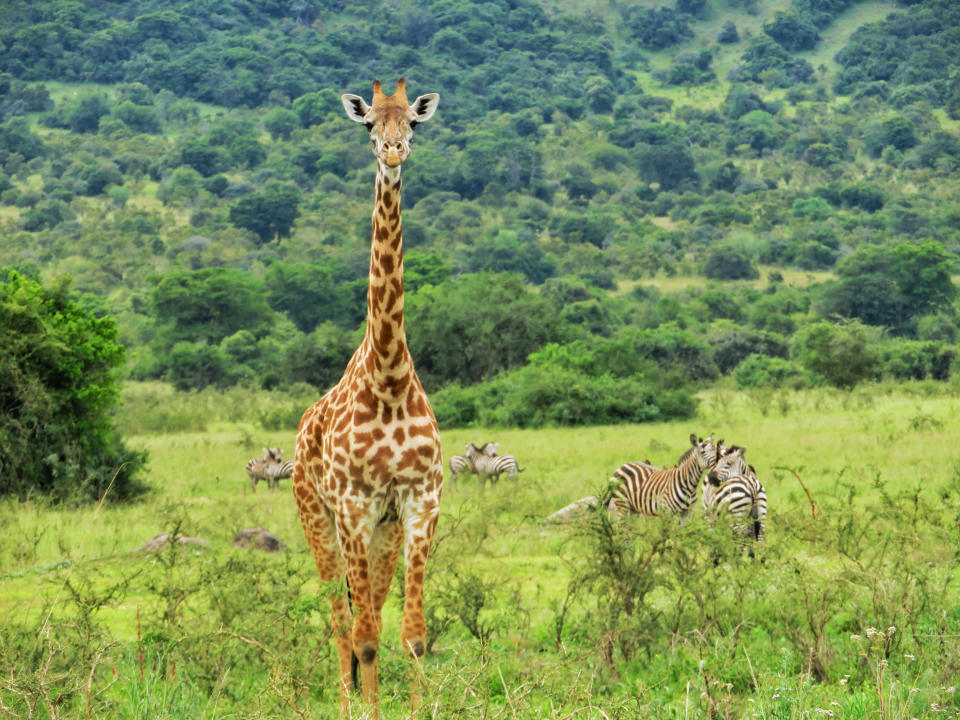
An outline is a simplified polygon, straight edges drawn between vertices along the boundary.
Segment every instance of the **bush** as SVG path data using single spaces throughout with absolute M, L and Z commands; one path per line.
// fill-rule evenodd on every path
M 949 378 L 951 365 L 956 356 L 956 349 L 942 342 L 894 340 L 883 344 L 880 348 L 879 357 L 882 373 L 897 380 L 905 380 L 912 379 L 921 380 L 929 378 L 936 380 L 945 380 Z
M 849 388 L 864 380 L 875 377 L 878 369 L 878 357 L 874 348 L 875 332 L 855 321 L 841 326 L 823 320 L 803 327 L 795 334 L 791 351 L 792 356 L 808 370 L 821 376 L 830 384 L 838 387 Z
M 126 449 L 110 423 L 110 413 L 117 400 L 119 383 L 117 372 L 126 354 L 117 337 L 116 325 L 111 317 L 96 317 L 68 298 L 66 283 L 49 289 L 14 272 L 0 287 L 0 326 L 5 329 L 0 351 L 0 461 L 0 494 L 14 495 L 21 499 L 40 493 L 56 501 L 97 500 L 109 491 L 111 498 L 128 499 L 146 490 L 137 477 L 145 462 L 146 454 Z
M 800 389 L 814 384 L 813 379 L 798 363 L 778 357 L 774 357 L 758 354 L 751 354 L 742 361 L 732 373 L 738 387 L 742 389 L 748 388 L 765 387 Z
M 752 263 L 749 257 L 744 252 L 729 245 L 722 245 L 711 248 L 704 263 L 703 272 L 705 277 L 716 280 L 755 279 L 759 277 L 759 273 Z
M 662 389 L 636 379 L 613 377 L 609 375 L 593 376 L 578 371 L 542 365 L 531 365 L 503 373 L 489 383 L 465 388 L 450 386 L 432 395 L 432 405 L 442 428 L 472 425 L 530 428 L 646 422 L 690 418 L 696 412 L 697 400 L 684 389 Z

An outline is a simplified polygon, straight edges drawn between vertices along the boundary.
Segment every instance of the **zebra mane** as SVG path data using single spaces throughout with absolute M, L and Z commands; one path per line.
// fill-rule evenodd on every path
M 676 464 L 675 467 L 678 467 L 688 460 L 692 454 L 695 448 L 692 446 L 681 455 Z

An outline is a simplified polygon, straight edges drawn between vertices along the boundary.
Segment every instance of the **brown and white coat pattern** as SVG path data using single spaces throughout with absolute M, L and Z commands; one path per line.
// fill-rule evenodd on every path
M 382 609 L 400 551 L 404 551 L 405 596 L 401 632 L 402 647 L 414 657 L 423 656 L 427 644 L 422 602 L 424 571 L 439 512 L 444 470 L 437 424 L 426 395 L 415 372 L 405 335 L 401 217 L 401 164 L 409 154 L 413 126 L 432 117 L 438 102 L 437 94 L 424 95 L 408 105 L 402 78 L 394 95 L 387 97 L 375 80 L 372 106 L 355 94 L 342 97 L 348 117 L 367 126 L 377 163 L 366 333 L 340 381 L 304 414 L 298 431 L 292 484 L 302 525 L 321 577 L 326 580 L 347 579 L 353 608 L 344 594 L 333 598 L 333 619 L 340 666 L 341 714 L 348 714 L 352 656 L 359 659 L 363 699 L 375 719 L 379 717 L 377 662 Z M 411 691 L 414 712 L 420 700 L 416 686 Z

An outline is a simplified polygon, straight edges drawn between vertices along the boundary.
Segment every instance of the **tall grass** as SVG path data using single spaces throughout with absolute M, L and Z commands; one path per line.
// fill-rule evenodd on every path
M 825 391 L 743 393 L 717 389 L 703 395 L 695 422 L 530 431 L 477 428 L 443 433 L 445 456 L 462 451 L 466 442 L 498 441 L 523 467 L 519 480 L 481 488 L 469 479 L 445 488 L 442 517 L 428 570 L 426 604 L 431 646 L 426 662 L 425 718 L 515 718 L 756 717 L 947 718 L 960 715 L 955 683 L 960 674 L 960 458 L 955 447 L 956 387 L 921 383 L 901 386 L 868 386 L 848 394 Z M 242 465 L 264 445 L 293 450 L 294 427 L 267 429 L 256 419 L 259 408 L 286 402 L 278 393 L 182 395 L 157 386 L 141 386 L 125 398 L 131 445 L 149 450 L 151 495 L 137 505 L 71 509 L 4 501 L 0 513 L 0 711 L 10 717 L 119 718 L 332 717 L 336 715 L 335 658 L 328 621 L 330 587 L 321 583 L 306 549 L 289 491 L 252 493 Z M 725 523 L 707 524 L 699 510 L 682 526 L 673 518 L 632 518 L 618 523 L 597 512 L 558 526 L 543 521 L 549 513 L 600 488 L 623 460 L 675 463 L 692 431 L 743 444 L 770 496 L 766 543 L 751 562 Z M 385 609 L 381 685 L 386 717 L 405 717 L 409 666 L 399 647 L 400 586 L 396 581 Z M 265 526 L 289 545 L 289 551 L 272 556 L 229 546 L 239 528 Z M 207 540 L 146 554 L 135 549 L 161 531 Z M 190 416 L 167 430 L 147 417 L 158 406 Z

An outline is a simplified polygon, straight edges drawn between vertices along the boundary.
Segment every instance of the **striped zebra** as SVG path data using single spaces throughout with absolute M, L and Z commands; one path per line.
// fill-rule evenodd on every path
M 738 523 L 736 526 L 753 540 L 763 541 L 765 533 L 765 519 L 767 511 L 767 496 L 764 488 L 758 479 L 754 468 L 746 462 L 744 455 L 746 448 L 734 446 L 726 451 L 706 477 L 704 484 L 702 501 L 705 511 L 713 514 L 723 510 L 736 517 L 750 519 L 746 525 Z
M 466 445 L 465 455 L 454 455 L 450 457 L 449 464 L 451 475 L 451 481 L 456 481 L 463 473 L 473 474 L 477 474 L 476 459 L 481 456 L 496 456 L 499 443 L 486 443 L 481 448 L 472 443 Z
M 261 480 L 266 481 L 268 489 L 276 489 L 280 478 L 292 477 L 293 460 L 282 461 L 282 452 L 281 448 L 264 448 L 263 458 L 251 458 L 246 464 L 246 472 L 251 481 L 253 492 L 256 492 L 257 483 Z
M 618 468 L 610 481 L 610 487 L 604 506 L 608 506 L 611 499 L 618 515 L 634 514 L 655 515 L 668 510 L 685 517 L 691 505 L 695 500 L 702 473 L 716 464 L 720 443 L 714 445 L 714 434 L 704 440 L 691 433 L 690 438 L 691 448 L 683 454 L 674 468 L 657 468 L 646 463 L 628 462 Z
M 293 471 L 294 461 L 291 459 L 270 466 L 268 469 L 268 489 L 277 489 L 279 485 L 279 480 L 292 477 Z
M 521 470 L 515 457 L 511 454 L 497 455 L 492 456 L 484 453 L 473 458 L 474 468 L 480 480 L 481 486 L 489 477 L 492 483 L 496 483 L 502 473 L 506 472 L 511 480 L 516 480 L 517 475 Z

